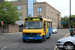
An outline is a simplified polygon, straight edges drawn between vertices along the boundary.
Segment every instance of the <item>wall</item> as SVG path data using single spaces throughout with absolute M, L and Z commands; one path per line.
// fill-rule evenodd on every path
M 33 14 L 34 14 L 34 16 L 39 16 L 39 14 L 41 15 L 42 17 L 47 19 L 47 16 L 49 16 L 49 20 L 51 16 L 51 21 L 53 17 L 53 21 L 52 21 L 53 22 L 52 25 L 54 27 L 58 28 L 58 22 L 59 22 L 59 27 L 61 27 L 61 13 L 53 7 L 52 6 L 45 2 L 36 2 L 33 4 Z M 14 4 L 16 6 L 20 5 L 21 6 L 21 9 L 20 10 L 18 10 L 18 12 L 22 12 L 23 13 L 21 17 L 21 20 L 24 19 L 27 17 L 27 5 L 26 2 L 14 2 Z M 37 8 L 39 8 L 39 7 L 42 8 L 42 12 L 39 13 L 39 12 L 37 12 Z M 49 12 L 47 12 L 47 9 L 49 9 Z M 57 16 L 57 14 L 59 14 L 59 16 Z M 56 15 L 55 15 L 56 12 Z M 22 8 L 22 7 L 24 7 Z M 58 18 L 60 18 L 58 19 Z M 55 20 L 56 19 L 56 20 Z M 55 20 L 55 21 L 54 20 Z
M 5 25 L 7 26 L 3 27 L 3 33 L 12 33 L 19 32 L 19 26 L 17 25 Z M 0 28 L 0 32 L 1 34 L 1 30 Z
M 46 6 L 45 2 L 38 2 L 40 3 L 36 2 L 38 3 L 34 3 L 33 7 L 34 11 L 33 9 L 34 16 L 39 16 L 39 14 L 44 18 L 46 18 L 46 12 L 45 14 L 46 10 Z M 37 12 L 37 8 L 42 8 L 42 11 L 41 12 Z
M 9 33 L 19 32 L 19 26 L 17 25 L 9 25 Z
M 27 16 L 27 5 L 26 1 L 22 1 L 20 2 L 18 1 L 16 2 L 17 1 L 13 2 L 14 6 L 20 6 L 20 10 L 16 11 L 19 12 L 21 12 L 22 13 L 21 20 L 24 20 Z
M 59 23 L 59 28 L 61 25 L 60 26 L 61 22 L 60 24 L 61 16 L 60 12 L 53 7 L 47 3 L 46 4 L 46 19 L 49 15 L 49 18 L 48 19 L 52 20 L 52 27 L 54 27 L 58 28 L 58 21 Z M 58 15 L 59 13 L 59 17 Z M 48 11 L 47 12 L 47 10 L 48 10 Z

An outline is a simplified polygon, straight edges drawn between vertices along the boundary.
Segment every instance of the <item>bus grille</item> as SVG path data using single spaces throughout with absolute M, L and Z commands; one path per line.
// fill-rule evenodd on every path
M 38 35 L 38 33 L 25 33 L 25 35 Z

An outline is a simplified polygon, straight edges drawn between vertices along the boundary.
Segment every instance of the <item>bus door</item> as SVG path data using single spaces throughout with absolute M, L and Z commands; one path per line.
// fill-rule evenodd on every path
M 44 30 L 46 36 L 46 21 L 44 21 Z

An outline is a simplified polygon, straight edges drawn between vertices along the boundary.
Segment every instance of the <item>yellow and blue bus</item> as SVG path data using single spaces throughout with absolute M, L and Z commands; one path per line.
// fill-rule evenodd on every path
M 23 33 L 22 31 L 23 35 L 23 38 L 22 36 L 23 42 L 26 42 L 28 40 L 40 40 L 42 42 L 46 40 L 47 39 L 49 39 L 52 34 L 52 21 L 47 19 L 45 19 L 41 17 L 29 17 L 25 18 L 25 20 L 23 28 Z

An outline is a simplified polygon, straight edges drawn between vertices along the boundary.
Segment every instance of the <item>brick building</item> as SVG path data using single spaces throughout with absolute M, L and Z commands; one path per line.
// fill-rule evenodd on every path
M 55 28 L 61 27 L 61 13 L 53 7 L 46 2 L 38 2 L 35 0 L 33 4 L 33 13 L 34 15 L 32 16 L 42 16 L 44 18 L 52 20 L 52 27 L 57 27 Z M 22 16 L 18 18 L 20 18 L 22 20 L 26 19 L 24 18 L 27 17 L 27 0 L 17 0 L 19 1 L 14 1 L 13 4 L 18 7 L 18 12 L 21 12 L 22 14 Z

